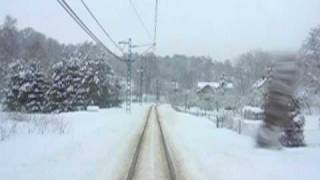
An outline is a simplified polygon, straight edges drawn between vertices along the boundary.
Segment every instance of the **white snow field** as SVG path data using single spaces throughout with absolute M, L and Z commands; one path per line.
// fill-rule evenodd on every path
M 256 148 L 253 137 L 244 135 L 240 135 L 233 131 L 226 129 L 217 129 L 213 123 L 206 119 L 174 111 L 170 106 L 160 106 L 160 116 L 169 145 L 172 154 L 176 165 L 176 171 L 186 179 L 201 180 L 217 179 L 222 180 L 300 180 L 305 179 L 312 180 L 316 180 L 320 179 L 320 146 L 315 146 L 278 150 L 268 150 Z
M 0 119 L 2 122 L 6 121 L 7 126 L 1 128 L 7 128 L 10 126 L 16 132 L 11 132 L 11 135 L 0 141 L 0 180 L 80 180 L 119 179 L 119 175 L 123 174 L 124 169 L 124 162 L 128 160 L 128 149 L 131 149 L 133 139 L 140 130 L 144 122 L 144 116 L 148 106 L 142 106 L 134 105 L 132 114 L 127 114 L 123 109 L 117 108 L 99 110 L 96 112 L 81 112 L 63 113 L 56 117 L 65 124 L 65 132 L 49 130 L 40 131 L 31 129 L 39 128 L 34 123 L 28 122 L 16 122 L 15 125 L 10 124 L 5 118 L 10 117 L 2 113 Z M 48 129 L 54 129 L 49 124 Z M 55 115 L 44 115 L 40 117 L 50 116 Z
M 305 139 L 306 143 L 310 146 L 316 146 L 320 147 L 320 115 L 318 114 L 314 114 L 316 115 L 305 115 L 306 122 L 305 124 L 304 131 Z
M 0 130 L 3 138 L 0 142 L 0 180 L 79 180 L 104 179 L 111 180 L 124 178 L 131 160 L 131 156 L 135 149 L 136 138 L 138 138 L 145 121 L 144 117 L 149 106 L 134 105 L 132 114 L 126 114 L 123 109 L 117 108 L 81 112 L 63 113 L 59 115 L 37 115 L 30 117 L 24 114 L 17 114 L 0 113 Z M 306 139 L 309 147 L 286 149 L 280 151 L 259 149 L 255 147 L 254 139 L 250 136 L 242 134 L 240 135 L 233 131 L 225 129 L 217 129 L 214 123 L 204 118 L 194 116 L 176 112 L 168 104 L 159 107 L 161 121 L 165 135 L 176 169 L 178 176 L 188 180 L 208 180 L 212 179 L 227 180 L 246 180 L 250 179 L 269 180 L 298 180 L 305 179 L 316 180 L 320 179 L 320 152 L 319 115 L 306 116 L 307 121 L 306 126 Z

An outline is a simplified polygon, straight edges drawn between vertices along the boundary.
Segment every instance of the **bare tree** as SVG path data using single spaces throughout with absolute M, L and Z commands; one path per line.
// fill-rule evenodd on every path
M 3 65 L 3 63 L 7 64 L 11 62 L 18 57 L 19 51 L 18 32 L 17 28 L 16 27 L 17 20 L 9 16 L 6 16 L 5 20 L 3 25 L 0 26 L 0 61 Z

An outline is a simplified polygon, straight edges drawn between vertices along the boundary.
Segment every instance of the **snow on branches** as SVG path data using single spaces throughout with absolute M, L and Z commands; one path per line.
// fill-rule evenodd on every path
M 50 75 L 47 79 L 35 64 L 29 65 L 25 65 L 20 61 L 12 65 L 10 74 L 9 75 L 9 84 L 6 90 L 4 104 L 6 109 L 10 111 L 31 112 L 60 112 L 84 110 L 90 105 L 95 105 L 101 107 L 109 107 L 119 105 L 120 101 L 120 86 L 113 74 L 112 68 L 102 59 L 90 59 L 83 61 L 75 57 L 70 57 L 69 59 L 56 63 L 50 70 Z
M 10 78 L 8 87 L 5 91 L 6 95 L 4 102 L 8 110 L 16 111 L 31 112 L 40 112 L 44 111 L 44 107 L 46 100 L 45 94 L 48 88 L 48 83 L 45 78 L 44 74 L 40 72 L 36 64 L 32 64 L 28 66 L 23 65 L 20 61 L 15 63 L 11 66 L 12 69 L 9 76 Z

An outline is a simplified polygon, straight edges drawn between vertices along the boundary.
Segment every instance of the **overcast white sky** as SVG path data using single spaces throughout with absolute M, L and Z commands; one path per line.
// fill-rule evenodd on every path
M 159 22 L 158 45 L 157 53 L 161 55 L 171 55 L 177 53 L 181 53 L 189 55 L 199 55 L 210 56 L 215 59 L 220 60 L 234 57 L 249 50 L 254 49 L 285 51 L 293 51 L 298 49 L 312 27 L 320 23 L 320 0 L 159 0 Z M 18 19 L 19 28 L 30 26 L 41 32 L 62 42 L 68 43 L 81 42 L 90 39 L 71 19 L 55 0 L 0 0 L 0 17 L 2 21 L 9 14 Z M 148 43 L 150 38 L 146 34 L 129 3 L 129 0 L 85 0 L 90 7 L 115 40 L 119 41 L 132 37 L 135 43 Z M 151 33 L 153 28 L 154 0 L 132 0 L 136 5 Z M 103 36 L 85 10 L 81 5 L 80 0 L 68 0 L 70 4 L 85 22 L 103 39 Z M 116 51 L 109 41 L 105 39 L 106 44 Z

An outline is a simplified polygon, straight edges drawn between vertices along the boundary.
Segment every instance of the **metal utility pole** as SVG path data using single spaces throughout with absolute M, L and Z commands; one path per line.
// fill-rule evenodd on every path
M 127 66 L 127 76 L 126 99 L 126 110 L 127 112 L 131 112 L 132 93 L 132 64 L 135 60 L 132 57 L 132 49 L 134 48 L 138 48 L 142 47 L 151 46 L 152 44 L 133 45 L 132 43 L 132 39 L 130 38 L 129 37 L 128 41 L 120 41 L 119 44 L 128 46 L 128 52 L 127 59 L 124 60 Z M 142 103 L 142 90 L 143 82 L 142 84 L 143 78 L 143 69 L 142 69 L 140 83 L 140 91 L 141 100 L 140 100 Z
M 139 92 L 139 103 L 142 104 L 143 100 L 143 84 L 144 70 L 143 66 L 142 64 L 138 70 L 138 73 L 140 73 L 140 85 L 139 89 L 140 87 Z
M 224 96 L 225 92 L 226 84 L 227 86 L 225 78 L 225 74 L 223 73 L 221 78 L 220 81 L 220 87 L 222 90 L 222 96 Z
M 131 108 L 132 94 L 132 65 L 133 61 L 132 56 L 132 39 L 130 38 L 129 37 L 128 41 L 122 41 L 118 43 L 120 44 L 129 46 L 128 47 L 128 55 L 126 60 L 125 60 L 127 67 L 126 91 L 126 99 L 125 97 L 126 103 L 126 110 L 127 112 L 131 112 Z
M 156 81 L 156 102 L 159 103 L 160 103 L 160 86 L 158 78 Z
M 178 86 L 178 84 L 176 80 L 174 82 L 174 91 L 173 89 L 174 93 L 174 105 L 178 105 L 177 100 L 178 102 L 177 98 Z

